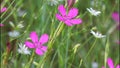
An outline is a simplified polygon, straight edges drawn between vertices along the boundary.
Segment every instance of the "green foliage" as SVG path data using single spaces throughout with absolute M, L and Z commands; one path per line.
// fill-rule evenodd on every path
M 57 8 L 59 5 L 50 6 L 48 3 L 50 1 L 46 0 L 3 0 L 1 3 L 2 6 L 6 6 L 8 8 L 6 12 L 2 13 L 1 14 L 1 18 L 0 16 L 1 21 L 5 26 L 0 28 L 2 33 L 1 34 L 0 39 L 1 37 L 0 49 L 1 55 L 0 53 L 1 68 L 91 68 L 92 62 L 97 62 L 100 68 L 105 65 L 106 67 L 106 61 L 107 57 L 111 57 L 115 63 L 115 65 L 119 63 L 119 46 L 120 45 L 115 42 L 119 39 L 119 32 L 120 31 L 113 27 L 117 26 L 116 25 L 115 21 L 112 20 L 111 16 L 112 12 L 116 11 L 119 12 L 118 7 L 119 9 L 119 0 L 78 0 L 73 6 L 79 9 L 79 13 L 78 18 L 81 18 L 83 22 L 81 24 L 70 27 L 61 22 L 56 19 L 55 14 L 58 13 L 58 8 Z M 34 49 L 30 49 L 31 51 L 31 55 L 27 55 L 19 54 L 17 50 L 19 47 L 18 48 L 18 43 L 24 43 L 29 37 L 29 35 L 31 31 L 36 31 L 40 37 L 43 33 L 47 33 L 50 37 L 50 38 L 47 44 L 44 45 L 48 46 L 48 49 L 47 54 L 46 52 L 44 56 L 39 56 L 34 53 Z M 94 27 L 95 27 L 94 31 L 99 31 L 105 35 L 107 36 L 104 38 L 96 39 L 90 32 L 90 30 Z M 99 16 L 92 16 L 86 9 L 86 8 L 90 8 L 91 7 L 102 12 Z M 8 37 L 8 32 L 12 31 L 13 30 L 17 30 L 20 32 L 20 36 L 13 38 L 9 36 Z M 23 21 L 24 28 L 13 28 L 9 23 L 11 20 L 16 27 L 21 21 Z M 21 10 L 25 10 L 25 13 L 21 16 L 18 15 L 18 11 L 19 7 Z M 8 51 L 7 46 L 7 42 L 10 42 L 11 47 L 11 51 Z M 66 5 L 66 1 L 63 1 L 58 4 L 62 4 Z M 93 3 L 95 4 L 91 5 L 91 1 L 95 2 Z

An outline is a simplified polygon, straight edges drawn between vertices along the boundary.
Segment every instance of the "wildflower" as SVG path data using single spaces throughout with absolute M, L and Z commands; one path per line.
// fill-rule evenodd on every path
M 51 7 L 52 6 L 57 5 L 60 1 L 64 1 L 62 0 L 49 0 L 48 3 Z
M 102 12 L 95 10 L 91 8 L 89 9 L 88 7 L 87 9 L 92 15 L 97 16 Z
M 38 36 L 36 32 L 34 32 L 34 31 L 30 33 L 30 37 L 32 41 L 33 42 L 26 41 L 25 43 L 28 48 L 35 48 L 36 55 L 37 54 L 41 56 L 47 51 L 47 46 L 43 46 L 43 44 L 44 44 L 48 41 L 49 37 L 47 34 L 43 34 L 40 38 L 40 40 L 38 40 Z
M 17 37 L 21 34 L 17 31 L 16 30 L 8 32 L 8 35 L 11 37 Z
M 120 24 L 119 19 L 119 13 L 117 12 L 113 12 L 112 15 L 112 19 L 115 21 L 118 28 L 119 29 L 120 29 L 120 25 L 119 22 Z
M 70 9 L 74 4 L 76 0 L 67 0 L 68 9 Z
M 109 67 L 110 68 L 114 68 L 114 64 L 112 59 L 110 58 L 107 59 L 107 63 Z M 116 68 L 120 68 L 120 64 L 119 63 L 116 67 Z M 102 68 L 105 68 L 103 65 Z
M 0 27 L 3 27 L 5 25 L 1 23 L 0 22 Z
M 91 33 L 97 38 L 102 38 L 107 36 L 100 34 L 102 33 L 96 32 L 95 33 L 92 29 L 91 32 L 89 33 Z
M 20 42 L 18 52 L 22 54 L 30 54 L 30 50 L 29 52 L 28 47 L 25 46 L 25 43 L 24 45 L 21 43 Z
M 23 28 L 24 27 L 22 23 L 23 23 L 23 21 L 19 21 L 21 22 L 16 26 L 19 28 Z
M 120 40 L 119 40 L 115 43 L 120 44 Z
M 4 12 L 8 9 L 5 7 L 4 7 L 0 9 L 0 13 Z
M 92 68 L 98 68 L 98 63 L 96 62 L 92 62 Z
M 112 19 L 118 23 L 119 23 L 119 13 L 117 12 L 113 12 L 112 15 Z
M 82 22 L 83 21 L 79 18 L 75 18 L 75 20 L 74 17 L 76 17 L 78 14 L 78 9 L 76 8 L 71 8 L 68 13 L 68 15 L 65 8 L 63 5 L 60 5 L 58 8 L 58 9 L 60 13 L 59 15 L 57 12 L 56 17 L 57 19 L 63 22 L 68 26 L 72 26 L 76 24 L 81 24 Z

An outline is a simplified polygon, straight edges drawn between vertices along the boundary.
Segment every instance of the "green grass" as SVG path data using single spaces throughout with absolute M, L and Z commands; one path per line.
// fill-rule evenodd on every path
M 73 6 L 79 9 L 79 13 L 78 18 L 81 18 L 83 22 L 81 24 L 70 27 L 68 26 L 56 19 L 55 14 L 58 13 L 58 9 L 57 9 L 59 5 L 51 6 L 48 4 L 48 0 L 4 0 L 2 1 L 1 2 L 1 6 L 4 6 L 8 8 L 7 12 L 1 13 L 0 21 L 6 26 L 0 28 L 1 30 L 1 34 L 0 39 L 1 37 L 0 49 L 1 55 L 0 53 L 1 68 L 91 68 L 92 61 L 93 62 L 97 62 L 100 68 L 103 66 L 107 66 L 106 61 L 107 57 L 111 57 L 114 61 L 115 65 L 120 64 L 119 60 L 119 46 L 120 45 L 115 42 L 119 39 L 119 32 L 120 31 L 115 28 L 114 29 L 111 27 L 115 27 L 116 24 L 111 17 L 112 12 L 116 11 L 119 12 L 119 0 L 103 0 L 97 1 L 99 0 L 94 0 L 95 4 L 93 5 L 90 4 L 91 0 L 78 0 Z M 27 55 L 19 54 L 17 51 L 18 47 L 18 43 L 24 43 L 28 38 L 31 31 L 36 31 L 39 36 L 39 38 L 42 34 L 47 33 L 50 37 L 49 41 L 44 45 L 48 46 L 48 51 L 42 56 L 40 56 L 34 53 L 34 49 L 30 49 L 31 53 L 31 55 Z M 90 32 L 90 31 L 94 26 L 95 30 L 95 31 L 99 31 L 107 37 L 104 38 L 96 39 Z M 102 12 L 99 16 L 92 16 L 86 9 L 86 8 L 90 8 L 91 7 Z M 8 32 L 14 30 L 16 30 L 20 32 L 20 36 L 13 38 L 8 36 Z M 13 28 L 9 23 L 9 21 L 12 21 L 16 27 L 22 20 L 23 22 L 24 28 L 16 28 L 18 27 Z M 17 9 L 20 8 L 26 11 L 26 14 L 21 17 L 18 16 L 18 14 Z M 11 51 L 6 51 L 8 50 L 6 45 L 9 40 L 11 47 Z M 64 0 L 58 4 L 62 4 L 66 5 L 67 4 Z M 111 31 L 110 33 L 108 32 Z

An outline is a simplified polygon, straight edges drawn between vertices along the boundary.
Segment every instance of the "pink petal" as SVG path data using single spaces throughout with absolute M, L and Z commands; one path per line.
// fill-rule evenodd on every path
M 102 68 L 105 68 L 103 65 Z
M 116 68 L 120 68 L 120 65 L 117 65 Z
M 4 12 L 8 9 L 5 7 L 4 7 L 0 9 L 0 13 Z
M 61 21 L 63 21 L 64 20 L 62 16 L 60 14 L 56 14 L 56 18 Z
M 47 34 L 43 34 L 40 38 L 39 43 L 42 44 L 46 43 L 48 41 L 49 37 Z
M 119 22 L 119 13 L 117 12 L 113 12 L 112 15 L 113 20 L 115 20 L 118 24 Z
M 78 9 L 76 8 L 71 8 L 69 12 L 68 11 L 68 15 L 71 19 L 72 18 L 76 17 L 78 13 Z
M 42 46 L 41 51 L 42 49 L 45 53 L 47 50 L 47 46 Z
M 28 41 L 26 41 L 25 44 L 28 48 L 35 48 L 34 44 Z
M 119 40 L 115 42 L 118 44 L 120 44 L 120 40 Z
M 0 22 L 0 27 L 3 27 L 5 25 L 1 23 Z
M 66 15 L 66 10 L 64 6 L 63 5 L 59 5 L 58 9 L 61 15 L 64 16 Z
M 109 58 L 107 59 L 107 63 L 109 67 L 110 68 L 114 68 L 114 66 L 113 62 L 111 58 Z
M 81 24 L 82 22 L 82 20 L 78 18 L 79 19 L 73 19 L 69 20 L 72 22 L 70 23 L 77 24 Z
M 38 43 L 38 36 L 36 32 L 34 31 L 30 33 L 30 37 L 31 39 L 34 43 Z
M 73 26 L 73 25 L 70 20 L 66 20 L 64 23 L 68 26 Z
M 35 53 L 41 56 L 45 53 L 41 50 L 42 49 L 36 48 L 35 52 L 37 52 Z

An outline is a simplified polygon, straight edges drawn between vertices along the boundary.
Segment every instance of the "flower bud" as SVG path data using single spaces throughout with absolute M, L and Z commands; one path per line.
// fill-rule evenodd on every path
M 67 0 L 67 3 L 68 9 L 72 8 L 76 0 Z

